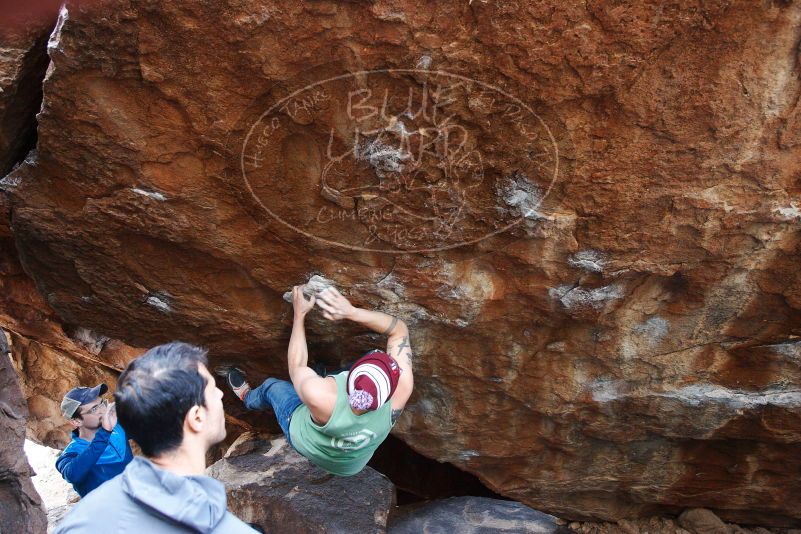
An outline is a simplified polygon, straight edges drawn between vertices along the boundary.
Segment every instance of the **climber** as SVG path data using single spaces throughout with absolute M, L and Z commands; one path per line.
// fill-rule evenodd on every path
M 287 356 L 290 382 L 270 377 L 256 389 L 251 389 L 241 369 L 231 368 L 227 374 L 227 383 L 248 409 L 254 410 L 272 407 L 281 428 L 292 446 L 314 464 L 335 475 L 350 476 L 361 471 L 398 419 L 413 390 L 412 355 L 407 326 L 402 320 L 383 313 L 356 308 L 332 286 L 307 300 L 303 292 L 305 286 L 294 286 L 292 295 L 294 318 Z M 348 319 L 388 336 L 386 352 L 375 350 L 367 353 L 346 370 L 333 376 L 321 377 L 307 365 L 308 353 L 304 325 L 305 316 L 316 304 L 322 309 L 324 318 L 333 321 Z
M 61 412 L 73 428 L 71 441 L 56 460 L 56 467 L 64 479 L 71 483 L 76 492 L 82 497 L 102 484 L 120 474 L 133 458 L 132 452 L 126 434 L 121 425 L 117 424 L 117 417 L 114 403 L 109 405 L 102 397 L 108 390 L 107 384 L 100 384 L 92 388 L 86 387 L 77 387 L 70 390 L 64 397 L 61 404 Z
M 143 532 L 156 534 L 182 532 L 249 534 L 257 532 L 227 511 L 226 493 L 222 483 L 205 475 L 207 450 L 225 438 L 226 434 L 222 395 L 208 369 L 205 349 L 184 343 L 175 342 L 155 347 L 131 362 L 120 376 L 115 397 L 119 420 L 142 451 L 145 457 L 136 456 L 120 475 L 102 485 L 79 502 L 57 528 L 56 534 L 111 532 Z

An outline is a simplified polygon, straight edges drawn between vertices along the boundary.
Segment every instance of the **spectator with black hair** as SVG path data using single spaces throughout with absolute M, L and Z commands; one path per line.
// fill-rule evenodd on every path
M 225 438 L 226 434 L 222 395 L 207 368 L 206 350 L 189 344 L 175 342 L 155 347 L 131 362 L 120 377 L 114 397 L 120 423 L 141 449 L 145 457 L 135 457 L 120 475 L 93 491 L 74 508 L 56 530 L 57 534 L 112 532 L 145 532 L 152 534 L 190 532 L 238 534 L 257 532 L 227 511 L 226 493 L 222 483 L 205 475 L 207 450 Z

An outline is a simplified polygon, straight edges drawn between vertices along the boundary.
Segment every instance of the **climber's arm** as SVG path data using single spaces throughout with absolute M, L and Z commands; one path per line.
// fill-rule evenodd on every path
M 331 320 L 349 319 L 362 325 L 374 331 L 388 336 L 387 347 L 387 353 L 396 360 L 401 369 L 401 374 L 397 388 L 392 396 L 393 424 L 402 411 L 412 392 L 413 386 L 412 351 L 410 345 L 408 328 L 402 320 L 382 312 L 363 309 L 352 306 L 349 301 L 334 288 L 328 288 L 319 294 L 317 303 L 323 310 L 324 317 Z
M 398 320 L 397 324 L 389 335 L 387 342 L 387 353 L 397 362 L 401 369 L 401 373 L 397 387 L 392 397 L 392 410 L 393 424 L 400 415 L 411 395 L 414 386 L 413 371 L 413 353 L 410 344 L 410 336 L 408 328 L 403 321 Z
M 295 390 L 303 403 L 308 407 L 315 421 L 323 424 L 329 419 L 334 407 L 336 399 L 336 386 L 331 387 L 332 381 L 320 377 L 315 371 L 308 367 L 308 350 L 305 332 L 305 316 L 314 305 L 315 301 L 314 297 L 307 301 L 302 293 L 303 286 L 294 286 L 293 291 L 293 304 L 294 310 L 293 325 L 287 353 L 287 360 L 289 375 Z

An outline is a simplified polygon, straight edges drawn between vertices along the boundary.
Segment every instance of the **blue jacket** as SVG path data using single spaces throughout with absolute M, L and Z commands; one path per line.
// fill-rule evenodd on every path
M 73 439 L 56 460 L 56 467 L 66 481 L 71 483 L 78 494 L 82 497 L 105 482 L 122 473 L 128 463 L 134 458 L 124 430 L 120 425 L 116 425 L 111 433 L 100 427 L 91 442 L 78 437 L 78 430 L 73 431 Z

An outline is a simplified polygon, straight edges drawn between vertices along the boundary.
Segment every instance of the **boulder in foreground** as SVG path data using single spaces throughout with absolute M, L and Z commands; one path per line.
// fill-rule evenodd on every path
M 366 533 L 385 532 L 389 512 L 395 502 L 395 488 L 386 477 L 368 467 L 354 477 L 336 477 L 318 468 L 296 452 L 282 436 L 263 440 L 248 432 L 233 444 L 224 458 L 209 467 L 208 473 L 224 483 L 227 489 L 229 510 L 246 522 L 257 524 L 267 533 L 290 532 L 294 534 L 345 533 Z
M 514 533 L 549 534 L 569 534 L 570 530 L 557 524 L 555 517 L 535 510 L 520 503 L 481 497 L 471 497 L 467 496 L 436 501 L 420 508 L 404 516 L 391 524 L 388 533 L 393 534 L 441 533 L 480 534 Z

